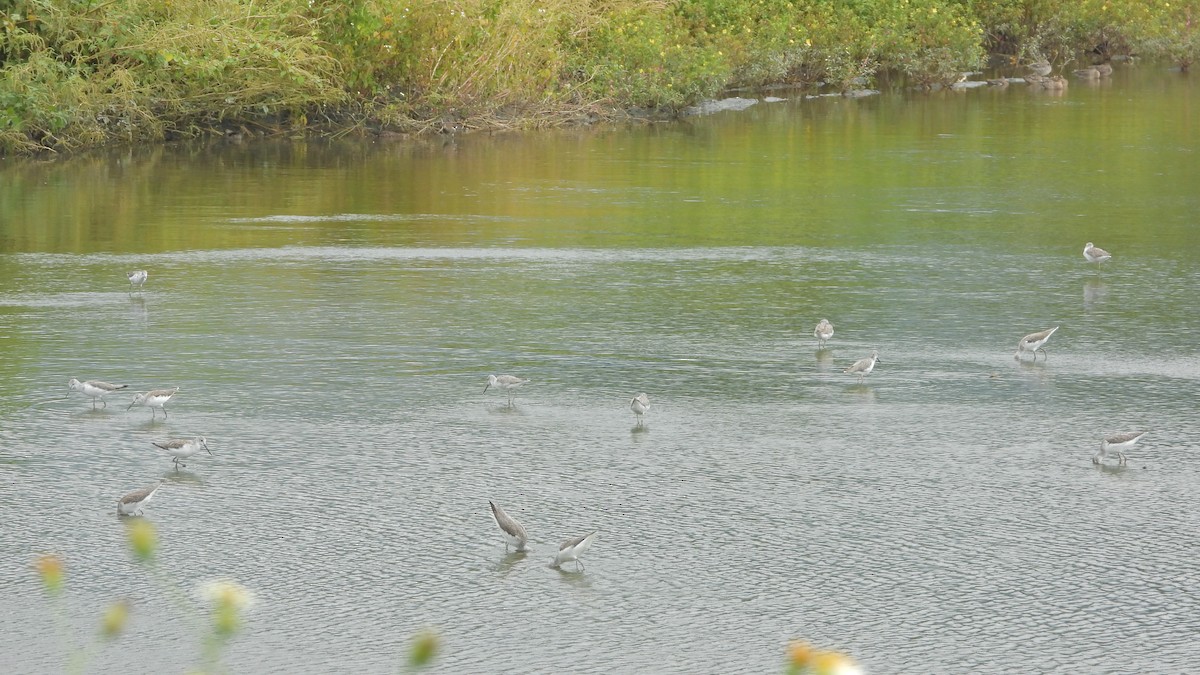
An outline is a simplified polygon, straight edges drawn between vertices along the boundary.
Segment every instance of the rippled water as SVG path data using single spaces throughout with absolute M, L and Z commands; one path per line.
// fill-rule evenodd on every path
M 205 659 L 192 589 L 221 575 L 251 587 L 260 600 L 221 657 L 232 672 L 397 671 L 413 634 L 428 626 L 442 636 L 442 672 L 777 672 L 791 638 L 849 651 L 873 672 L 1187 672 L 1200 654 L 1197 545 L 1200 370 L 1195 178 L 1198 122 L 1175 111 L 1197 100 L 1185 82 L 1163 76 L 1153 100 L 1131 80 L 1057 99 L 1014 91 L 902 100 L 796 102 L 662 128 L 461 141 L 444 149 L 266 146 L 9 171 L 24 187 L 0 238 L 0 505 L 8 514 L 0 543 L 5 663 L 16 672 L 61 671 L 70 647 L 87 643 L 108 603 L 126 597 L 134 608 L 127 635 L 91 654 L 88 672 L 191 670 Z M 169 481 L 145 512 L 161 538 L 156 574 L 132 561 L 114 500 L 162 476 Z M 79 394 L 60 401 L 70 376 L 127 383 L 135 390 L 179 385 L 166 422 L 118 393 L 98 412 Z M 1124 468 L 1090 463 L 1102 434 L 1149 428 Z M 47 551 L 66 559 L 68 582 L 60 609 L 46 599 L 29 565 Z M 531 553 L 507 555 L 486 503 L 493 498 L 530 530 Z M 546 567 L 560 540 L 600 530 L 581 574 Z M 200 434 L 211 446 L 177 473 L 150 442 Z M 1021 335 L 1057 325 L 1046 361 L 1011 358 Z M 483 384 L 491 371 L 531 378 L 511 406 Z M 840 371 L 875 348 L 882 361 L 862 385 Z M 1081 258 L 1086 239 L 1115 253 L 1099 271 Z M 828 349 L 817 351 L 811 329 L 824 316 L 838 330 Z M 653 400 L 645 425 L 637 427 L 628 400 L 642 390 Z M 150 269 L 145 290 L 129 293 L 124 271 Z M 63 204 L 64 185 L 83 194 Z

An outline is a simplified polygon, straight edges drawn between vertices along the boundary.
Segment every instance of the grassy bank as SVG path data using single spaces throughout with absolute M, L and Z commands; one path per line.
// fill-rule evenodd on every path
M 1200 53 L 1200 0 L 530 0 L 0 0 L 0 153 L 15 154 L 78 149 L 107 143 L 150 141 L 216 133 L 303 130 L 412 132 L 569 124 L 643 108 L 665 114 L 728 87 L 780 82 L 817 83 L 843 90 L 883 69 L 900 71 L 917 85 L 936 86 L 980 65 L 986 52 L 1004 53 L 1021 63 L 1046 58 L 1059 67 L 1075 60 L 1132 54 L 1167 58 L 1186 68 Z

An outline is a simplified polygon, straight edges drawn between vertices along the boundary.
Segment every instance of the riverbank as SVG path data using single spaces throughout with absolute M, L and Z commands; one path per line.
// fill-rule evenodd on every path
M 692 0 L 671 4 L 656 0 L 617 0 L 600 6 L 568 0 L 538 2 L 417 0 L 410 3 L 382 0 L 123 0 L 83 5 L 57 0 L 0 0 L 0 155 L 64 152 L 115 143 L 151 142 L 216 134 L 383 133 L 415 134 L 485 129 L 551 127 L 619 118 L 634 110 L 665 117 L 727 88 L 786 82 L 841 91 L 861 88 L 882 70 L 899 72 L 917 87 L 943 87 L 982 65 L 986 53 L 999 53 L 1016 65 L 1046 60 L 1056 70 L 1133 54 L 1166 58 L 1186 69 L 1200 51 L 1200 0 L 1165 2 L 1051 0 L 1035 4 L 1004 0 L 969 5 L 951 0 L 907 0 L 849 3 L 828 0 Z

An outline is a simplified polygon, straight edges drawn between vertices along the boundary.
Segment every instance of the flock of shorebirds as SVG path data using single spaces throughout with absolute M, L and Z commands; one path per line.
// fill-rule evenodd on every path
M 518 551 L 524 551 L 528 540 L 527 532 L 523 526 L 493 502 L 489 501 L 493 518 L 503 534 L 506 548 L 513 546 Z M 1100 451 L 1092 458 L 1093 464 L 1100 464 L 1112 450 L 1121 466 L 1126 463 L 1126 456 L 1121 452 L 1135 445 L 1147 432 L 1128 432 L 1107 436 L 1102 439 Z M 556 568 L 564 562 L 574 561 L 581 567 L 580 557 L 590 547 L 597 531 L 588 535 L 563 542 L 551 565 Z M 1031 353 L 1035 362 L 1039 352 L 1048 359 L 1045 345 L 1060 327 L 1055 327 L 1027 335 L 1019 340 L 1014 358 L 1021 359 L 1023 353 Z M 488 376 L 484 392 L 493 387 L 508 393 L 508 404 L 512 406 L 514 390 L 531 381 L 511 375 L 493 375 Z M 880 362 L 878 350 L 873 350 L 870 355 L 856 361 L 844 369 L 844 373 L 856 375 L 860 384 Z M 814 328 L 813 335 L 817 340 L 819 349 L 824 349 L 835 332 L 832 323 L 823 317 Z M 1113 257 L 1108 252 L 1087 241 L 1082 253 L 1087 262 L 1099 265 Z M 647 393 L 640 393 L 630 401 L 630 405 L 639 426 L 643 423 L 643 416 L 651 409 Z
M 527 530 L 499 506 L 489 500 L 492 515 L 503 535 L 506 548 L 513 547 L 518 551 L 525 551 L 528 541 Z M 1092 458 L 1093 464 L 1101 464 L 1111 450 L 1120 465 L 1125 465 L 1127 460 L 1123 452 L 1138 443 L 1146 435 L 1145 431 L 1113 434 L 1102 439 L 1100 450 Z M 203 450 L 212 454 L 203 435 L 191 438 L 166 440 L 152 445 L 171 454 L 177 470 L 187 459 Z M 593 532 L 587 535 L 562 542 L 550 565 L 556 568 L 567 562 L 575 562 L 577 569 L 582 570 L 582 555 L 590 548 L 599 532 Z M 68 383 L 71 391 L 79 392 L 92 399 L 93 410 L 99 404 L 108 407 L 104 397 L 128 387 L 95 380 L 82 381 L 72 378 Z M 156 389 L 136 394 L 126 410 L 139 406 L 150 407 L 153 420 L 158 409 L 167 417 L 166 405 L 180 389 L 176 387 L 169 389 Z M 136 515 L 150 501 L 166 479 L 152 486 L 131 492 L 121 497 L 117 504 L 118 515 Z M 1019 360 L 1025 352 L 1032 353 L 1035 362 L 1039 352 L 1046 356 L 1045 345 L 1060 327 L 1055 327 L 1024 336 L 1018 342 L 1014 358 Z M 487 376 L 484 393 L 493 387 L 507 394 L 509 407 L 513 405 L 515 391 L 530 380 L 510 375 L 492 375 Z M 857 376 L 860 384 L 881 361 L 877 350 L 843 369 L 844 373 Z M 640 427 L 651 406 L 648 395 L 644 391 L 631 399 L 630 407 Z M 812 333 L 818 342 L 818 348 L 823 349 L 834 335 L 834 326 L 826 319 L 821 319 Z M 1088 241 L 1082 253 L 1087 262 L 1099 265 L 1113 256 Z M 146 270 L 136 270 L 127 274 L 132 289 L 140 289 L 149 277 Z
M 1011 82 L 1019 82 L 1023 81 L 1032 88 L 1044 89 L 1053 91 L 1066 89 L 1069 81 L 1061 75 L 1052 75 L 1053 68 L 1047 59 L 1042 59 L 1026 65 L 1028 73 L 1024 78 L 1002 78 L 987 80 L 988 84 L 999 87 L 1006 87 Z M 1094 82 L 1111 76 L 1113 71 L 1112 65 L 1108 63 L 1102 63 L 1074 70 L 1071 73 L 1076 77 L 1086 81 Z
M 203 450 L 212 454 L 203 435 L 186 439 L 172 439 L 161 442 L 153 442 L 152 445 L 168 453 L 172 458 L 176 468 L 187 465 L 181 462 Z M 72 377 L 68 383 L 69 391 L 81 393 L 91 399 L 93 410 L 99 405 L 107 407 L 106 396 L 128 388 L 126 384 L 117 385 L 97 380 L 80 381 Z M 127 493 L 117 501 L 117 515 L 136 515 L 147 504 L 166 481 L 162 478 L 154 485 Z M 156 410 L 161 410 L 166 420 L 167 414 L 165 406 L 180 389 L 175 387 L 170 389 L 158 389 L 136 393 L 126 410 L 139 406 L 150 407 L 153 420 L 156 416 Z M 136 270 L 127 273 L 131 291 L 143 287 L 149 276 L 147 270 Z

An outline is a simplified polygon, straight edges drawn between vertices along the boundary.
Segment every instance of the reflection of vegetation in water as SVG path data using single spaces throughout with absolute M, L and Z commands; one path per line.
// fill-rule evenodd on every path
M 1200 0 L 1049 0 L 1037 3 L 1003 0 L 967 4 L 953 0 L 866 0 L 850 3 L 833 0 L 618 0 L 607 3 L 420 0 L 402 3 L 391 0 L 123 0 L 83 4 L 54 0 L 0 0 L 0 153 L 81 147 L 112 141 L 197 136 L 214 129 L 234 135 L 266 129 L 281 130 L 329 123 L 346 127 L 369 124 L 403 131 L 452 130 L 466 127 L 555 124 L 631 107 L 675 109 L 729 86 L 781 81 L 826 82 L 842 90 L 861 87 L 878 69 L 900 70 L 920 86 L 945 85 L 980 64 L 984 50 L 1000 50 L 1023 62 L 1046 58 L 1060 67 L 1082 51 L 1167 57 L 1186 69 L 1200 51 Z

